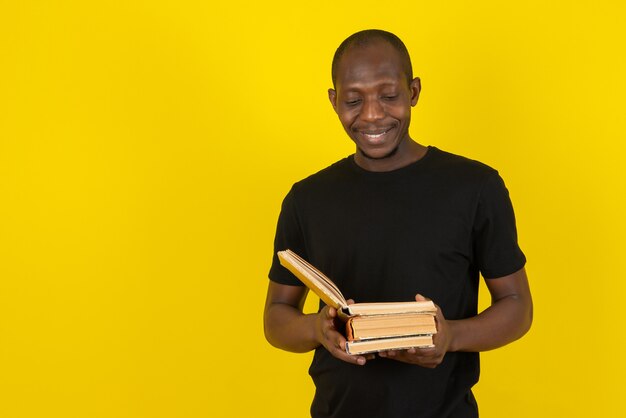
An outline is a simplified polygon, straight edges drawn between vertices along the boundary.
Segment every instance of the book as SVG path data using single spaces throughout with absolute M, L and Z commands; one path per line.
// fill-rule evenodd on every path
M 355 303 L 349 305 L 339 289 L 327 276 L 291 250 L 278 251 L 279 262 L 297 277 L 325 303 L 337 310 L 338 316 L 346 322 L 346 351 L 351 354 L 359 354 L 394 349 L 403 349 L 413 347 L 428 347 L 433 345 L 432 337 L 437 331 L 434 317 L 436 313 L 436 307 L 432 301 Z
M 406 349 L 414 347 L 422 348 L 433 347 L 432 335 L 411 335 L 400 337 L 375 339 L 356 341 L 350 341 L 346 342 L 346 351 L 348 354 L 357 355 L 382 351 Z
M 348 319 L 346 325 L 347 335 L 347 339 L 353 341 L 377 338 L 385 338 L 396 337 L 406 335 L 423 335 L 436 333 L 436 327 L 432 315 L 426 315 L 422 313 L 408 313 L 410 314 L 387 315 L 355 316 Z
M 278 255 L 280 263 L 291 272 L 319 297 L 326 304 L 335 308 L 340 316 L 349 317 L 357 315 L 380 315 L 387 314 L 420 313 L 435 314 L 436 309 L 432 301 L 391 302 L 357 303 L 349 305 L 339 289 L 330 279 L 317 269 L 295 253 L 289 250 L 279 251 Z

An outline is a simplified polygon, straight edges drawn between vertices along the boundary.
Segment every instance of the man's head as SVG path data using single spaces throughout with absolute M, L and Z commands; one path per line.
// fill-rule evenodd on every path
M 380 41 L 385 42 L 394 47 L 401 57 L 403 69 L 408 83 L 412 81 L 413 77 L 411 59 L 405 44 L 394 34 L 386 31 L 375 29 L 368 29 L 353 34 L 344 40 L 337 49 L 334 55 L 331 68 L 331 75 L 334 89 L 336 88 L 337 74 L 337 70 L 340 62 L 345 52 L 351 48 L 364 47 Z
M 420 83 L 418 78 L 413 79 L 410 61 L 405 47 L 396 36 L 387 32 L 375 30 L 368 30 L 353 35 L 344 41 L 336 52 L 333 64 L 333 76 L 334 88 L 328 91 L 331 103 L 347 133 L 357 146 L 357 163 L 375 169 L 389 169 L 405 163 L 411 156 L 411 139 L 408 133 L 410 121 L 411 109 L 417 102 L 420 90 Z

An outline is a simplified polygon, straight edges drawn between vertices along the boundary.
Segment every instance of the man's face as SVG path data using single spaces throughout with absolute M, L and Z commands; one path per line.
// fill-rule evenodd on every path
M 417 102 L 420 90 L 419 79 L 407 80 L 399 53 L 388 43 L 381 41 L 367 46 L 349 48 L 340 59 L 336 81 L 336 90 L 329 89 L 329 98 L 345 130 L 357 147 L 357 156 L 365 158 L 373 162 L 377 160 L 401 158 L 409 141 L 408 130 L 410 122 L 411 109 Z

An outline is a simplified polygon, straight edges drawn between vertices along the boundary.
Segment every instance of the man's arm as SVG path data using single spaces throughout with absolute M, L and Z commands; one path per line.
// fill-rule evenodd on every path
M 274 347 L 293 352 L 306 352 L 314 349 L 322 345 L 334 356 L 349 363 L 361 365 L 365 364 L 367 358 L 373 358 L 373 356 L 355 356 L 345 353 L 345 338 L 334 328 L 338 320 L 336 310 L 326 305 L 318 314 L 306 314 L 302 312 L 308 289 L 303 286 L 289 286 L 270 281 L 268 289 L 264 314 L 264 329 L 266 338 Z
M 435 367 L 442 362 L 446 352 L 451 351 L 469 351 L 474 352 L 491 350 L 505 345 L 523 336 L 529 329 L 532 322 L 533 310 L 532 299 L 525 270 L 522 269 L 510 275 L 493 279 L 487 279 L 486 283 L 493 302 L 489 308 L 474 317 L 460 320 L 446 320 L 438 307 L 436 319 L 438 331 L 434 338 L 434 348 L 412 349 L 396 352 L 392 351 L 381 353 L 382 357 L 394 358 L 398 360 L 427 367 Z M 417 300 L 425 299 L 421 296 L 416 295 Z
M 533 317 L 533 305 L 527 277 L 525 270 L 521 269 L 515 273 L 499 278 L 485 280 L 492 299 L 492 305 L 477 316 L 463 320 L 447 321 L 450 328 L 452 337 L 448 351 L 485 351 L 501 347 L 522 337 L 530 328 Z

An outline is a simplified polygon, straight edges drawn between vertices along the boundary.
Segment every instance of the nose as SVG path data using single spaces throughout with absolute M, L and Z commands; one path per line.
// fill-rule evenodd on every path
M 384 111 L 383 107 L 379 101 L 374 99 L 370 99 L 368 100 L 364 100 L 361 110 L 360 115 L 361 119 L 365 121 L 375 121 L 384 118 Z

